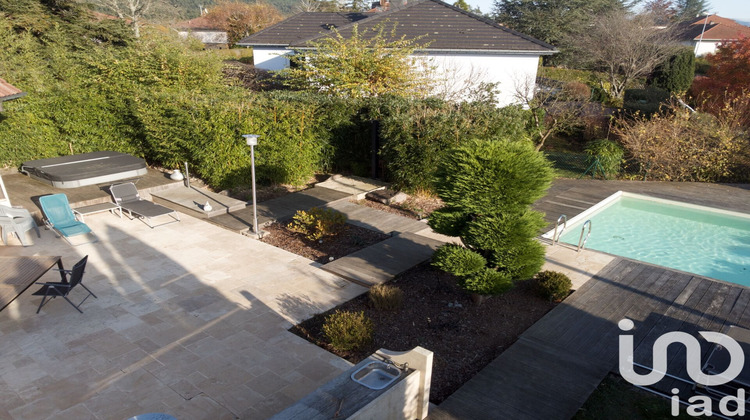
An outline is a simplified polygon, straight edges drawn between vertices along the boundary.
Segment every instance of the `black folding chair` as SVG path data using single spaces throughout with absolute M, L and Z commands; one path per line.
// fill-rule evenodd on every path
M 38 308 L 37 315 L 45 304 L 57 297 L 62 297 L 81 313 L 83 313 L 79 308 L 89 296 L 93 296 L 97 298 L 82 282 L 84 271 L 87 261 L 88 255 L 75 264 L 71 270 L 60 270 L 65 281 L 57 282 L 35 283 L 43 286 L 31 295 L 44 296 Z M 82 287 L 89 293 L 77 306 L 68 298 L 68 294 L 78 285 Z

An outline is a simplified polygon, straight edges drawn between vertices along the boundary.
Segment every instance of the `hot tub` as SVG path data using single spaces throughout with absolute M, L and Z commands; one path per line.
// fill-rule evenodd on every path
M 140 177 L 147 173 L 147 167 L 144 160 L 125 153 L 110 151 L 99 151 L 75 155 L 29 161 L 23 163 L 20 170 L 27 175 L 34 179 L 48 184 L 58 188 L 75 188 L 89 185 L 102 184 L 110 184 L 117 181 Z

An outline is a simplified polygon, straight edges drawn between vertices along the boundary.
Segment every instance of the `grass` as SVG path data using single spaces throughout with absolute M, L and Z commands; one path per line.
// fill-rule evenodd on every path
M 594 392 L 579 410 L 573 419 L 578 420 L 627 419 L 632 420 L 671 419 L 686 420 L 695 418 L 688 415 L 685 411 L 686 407 L 681 405 L 679 416 L 672 416 L 670 410 L 671 402 L 667 399 L 637 388 L 619 376 L 611 373 L 602 381 Z

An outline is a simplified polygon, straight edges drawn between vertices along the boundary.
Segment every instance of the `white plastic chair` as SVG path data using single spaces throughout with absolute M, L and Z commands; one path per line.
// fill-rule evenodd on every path
M 2 227 L 2 237 L 3 243 L 7 245 L 7 239 L 8 233 L 16 233 L 23 246 L 33 245 L 33 243 L 27 243 L 26 232 L 34 228 L 40 239 L 40 233 L 36 223 L 28 210 L 21 208 L 12 208 L 4 205 L 0 205 L 0 227 Z

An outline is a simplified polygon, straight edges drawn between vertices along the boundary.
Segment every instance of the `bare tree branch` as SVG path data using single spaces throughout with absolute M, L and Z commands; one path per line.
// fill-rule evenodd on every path
M 592 69 L 604 72 L 607 80 L 600 80 L 600 85 L 615 99 L 621 99 L 628 84 L 651 73 L 655 67 L 669 57 L 678 45 L 675 28 L 671 26 L 658 26 L 650 14 L 631 15 L 625 12 L 618 11 L 607 14 L 595 19 L 591 26 L 581 31 L 572 42 L 579 60 Z

